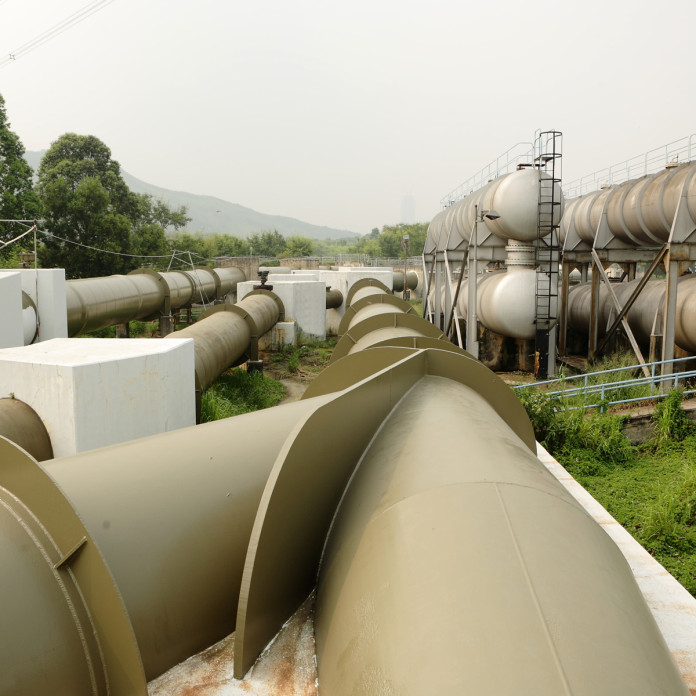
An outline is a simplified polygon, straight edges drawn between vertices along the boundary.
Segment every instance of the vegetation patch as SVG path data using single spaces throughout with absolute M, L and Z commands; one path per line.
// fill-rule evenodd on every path
M 696 428 L 687 418 L 681 406 L 682 393 L 675 391 L 656 404 L 654 415 L 656 433 L 653 439 L 639 446 L 632 446 L 622 433 L 623 419 L 620 415 L 593 411 L 586 414 L 583 409 L 568 409 L 562 398 L 528 388 L 518 392 L 535 429 L 536 437 L 585 489 L 594 497 L 683 585 L 696 597 Z
M 323 341 L 306 341 L 300 336 L 297 345 L 287 345 L 277 352 L 269 353 L 264 356 L 264 368 L 268 374 L 279 380 L 284 379 L 293 379 L 304 383 L 308 383 L 329 364 L 333 350 L 337 342 L 337 337 L 329 337 Z
M 203 393 L 201 399 L 201 422 L 208 422 L 274 406 L 281 401 L 285 393 L 285 388 L 280 382 L 259 373 L 248 373 L 245 369 L 235 368 L 221 375 L 212 386 Z

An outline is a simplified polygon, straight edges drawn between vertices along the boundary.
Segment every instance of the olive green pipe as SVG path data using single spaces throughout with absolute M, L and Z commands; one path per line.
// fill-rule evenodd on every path
M 339 326 L 338 333 L 340 338 L 332 353 L 331 362 L 374 345 L 408 337 L 412 339 L 426 338 L 447 340 L 445 334 L 429 322 L 420 321 L 415 309 L 407 302 L 390 294 L 384 285 L 371 282 L 357 288 L 356 292 L 349 293 L 350 301 Z
M 2 630 L 0 634 L 0 696 L 110 694 L 114 696 L 147 696 L 145 682 L 234 630 L 239 588 L 251 529 L 266 479 L 287 436 L 313 404 L 309 400 L 278 409 L 197 426 L 56 460 L 42 468 L 8 441 L 0 439 L 0 550 L 2 554 Z M 66 525 L 66 513 L 52 520 L 58 498 L 69 501 L 80 529 L 63 544 L 60 538 Z M 40 556 L 56 546 L 57 557 L 69 559 L 53 571 Z M 13 481 L 9 468 L 13 456 L 21 458 L 16 467 L 23 477 Z M 95 645 L 81 645 L 83 636 L 94 637 Z M 40 525 L 41 539 L 31 525 Z M 92 569 L 79 565 L 90 560 Z
M 7 441 L 0 439 L 0 545 L 4 559 L 0 643 L 0 694 L 101 694 L 146 696 L 145 679 L 235 628 L 235 673 L 241 676 L 318 580 L 316 625 L 318 665 L 323 694 L 363 693 L 584 694 L 688 694 L 620 552 L 535 458 L 532 428 L 518 399 L 492 372 L 445 341 L 436 349 L 429 322 L 407 314 L 376 315 L 356 325 L 369 345 L 390 318 L 393 342 L 416 347 L 381 345 L 349 354 L 330 364 L 299 403 L 49 462 L 44 469 Z
M 327 287 L 326 296 L 326 309 L 335 309 L 340 307 L 343 303 L 343 295 L 340 290 L 334 289 Z
M 404 289 L 404 275 L 403 271 L 394 270 L 393 277 L 393 292 L 402 292 Z M 412 291 L 417 288 L 419 279 L 415 271 L 406 271 L 406 288 Z
M 370 288 L 370 294 L 360 297 L 358 293 L 354 295 L 351 304 L 347 307 L 338 329 L 338 335 L 341 336 L 361 321 L 379 314 L 417 314 L 415 310 L 409 303 L 402 299 L 375 288 Z
M 324 695 L 340 696 L 357 693 L 500 695 L 515 694 L 594 696 L 598 694 L 627 695 L 688 694 L 649 610 L 618 547 L 510 430 L 489 404 L 485 395 L 442 376 L 424 376 L 396 406 L 362 457 L 361 463 L 343 498 L 324 549 L 318 583 L 315 624 L 319 684 Z
M 73 280 L 66 281 L 67 329 L 70 337 L 116 324 L 142 319 L 154 315 L 164 303 L 165 289 L 156 279 L 148 275 L 117 275 L 105 277 Z
M 196 268 L 188 271 L 171 271 L 160 273 L 145 269 L 128 274 L 66 281 L 66 294 L 68 336 L 74 336 L 116 324 L 137 320 L 150 319 L 195 303 L 211 303 L 236 290 L 237 283 L 245 279 L 244 272 L 237 268 Z
M 389 288 L 378 279 L 370 278 L 362 278 L 351 285 L 346 296 L 346 307 L 357 301 L 357 300 L 372 294 L 391 294 Z
M 263 294 L 250 294 L 235 305 L 220 305 L 211 313 L 192 325 L 169 334 L 164 340 L 171 338 L 192 338 L 194 342 L 195 370 L 197 389 L 207 389 L 215 379 L 244 355 L 249 347 L 252 337 L 258 338 L 267 332 L 279 321 L 281 312 L 279 300 L 274 294 L 267 291 Z
M 0 436 L 4 437 L 13 442 L 30 454 L 39 462 L 53 458 L 52 445 L 47 431 L 41 419 L 33 409 L 25 403 L 15 398 L 1 398 L 0 403 Z

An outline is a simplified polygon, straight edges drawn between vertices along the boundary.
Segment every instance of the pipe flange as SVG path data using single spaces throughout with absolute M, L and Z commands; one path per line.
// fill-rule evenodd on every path
M 347 294 L 346 301 L 346 306 L 349 307 L 354 295 L 359 289 L 367 287 L 376 287 L 381 289 L 386 293 L 391 293 L 391 290 L 380 280 L 373 278 L 362 278 L 354 283 L 350 288 Z
M 284 305 L 280 297 L 270 290 L 264 289 L 258 288 L 260 289 L 255 289 L 245 295 L 245 297 L 252 295 L 262 295 L 267 296 L 274 300 L 278 308 L 279 315 L 278 320 L 280 322 L 285 321 L 285 312 Z
M 419 316 L 413 307 L 406 301 L 394 295 L 388 294 L 377 294 L 361 298 L 354 303 L 347 307 L 339 325 L 338 332 L 340 338 L 349 328 L 350 323 L 358 312 L 365 307 L 375 304 L 386 304 L 396 307 L 402 314 L 413 314 Z
M 171 314 L 171 291 L 168 284 L 162 275 L 158 272 L 148 268 L 140 268 L 130 272 L 126 275 L 134 275 L 143 274 L 151 276 L 157 280 L 163 292 L 162 299 L 162 305 L 158 313 L 149 317 L 145 317 L 143 321 L 150 321 L 158 319 L 161 316 L 166 316 Z
M 147 696 L 147 683 L 139 650 L 128 614 L 110 571 L 97 546 L 70 503 L 48 472 L 28 453 L 5 438 L 0 437 L 0 490 L 6 507 L 27 532 L 51 567 L 61 592 L 52 596 L 63 598 L 68 604 L 73 623 L 71 630 L 76 630 L 81 639 L 81 648 L 74 656 L 75 663 L 84 666 L 92 676 L 90 693 L 100 696 Z M 64 614 L 62 605 L 55 608 Z
M 394 314 L 390 313 L 372 316 L 360 322 L 354 326 L 341 337 L 333 351 L 330 364 L 349 354 L 354 345 L 361 339 L 375 331 L 388 328 L 405 329 L 404 336 L 422 336 L 449 341 L 446 335 L 438 328 L 415 314 Z M 401 338 L 398 335 L 392 338 Z

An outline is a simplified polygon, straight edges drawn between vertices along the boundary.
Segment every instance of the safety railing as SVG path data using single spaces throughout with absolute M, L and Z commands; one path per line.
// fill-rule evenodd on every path
M 602 413 L 608 406 L 658 400 L 665 397 L 670 389 L 681 389 L 684 395 L 696 394 L 696 356 L 665 361 L 658 361 L 645 364 L 650 370 L 650 376 L 644 376 L 641 365 L 633 365 L 549 380 L 523 385 L 515 385 L 513 389 L 548 387 L 543 392 L 550 397 L 557 397 L 566 410 L 599 408 Z M 663 365 L 689 364 L 689 369 L 684 369 L 665 375 L 660 374 Z M 622 379 L 612 379 L 622 373 L 631 375 Z M 550 385 L 560 385 L 560 389 L 549 389 Z
M 584 176 L 563 186 L 565 198 L 573 198 L 606 187 L 614 185 L 659 171 L 669 164 L 681 164 L 696 159 L 696 133 L 695 133 L 619 163 Z
M 447 207 L 460 200 L 474 191 L 479 189 L 491 180 L 516 170 L 522 164 L 529 166 L 533 162 L 535 153 L 533 142 L 520 142 L 502 154 L 441 199 L 440 203 L 443 207 Z

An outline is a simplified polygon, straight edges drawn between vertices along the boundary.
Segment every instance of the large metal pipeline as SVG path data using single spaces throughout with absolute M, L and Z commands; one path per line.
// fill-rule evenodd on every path
M 332 353 L 331 362 L 336 361 L 348 354 L 358 352 L 372 346 L 398 338 L 429 339 L 439 340 L 445 338 L 445 334 L 428 322 L 421 321 L 415 309 L 407 302 L 392 295 L 382 283 L 374 279 L 363 279 L 354 284 L 348 294 L 347 307 L 338 329 L 339 340 Z
M 235 305 L 219 305 L 206 316 L 194 324 L 185 328 L 171 333 L 164 338 L 192 338 L 194 342 L 195 368 L 197 389 L 205 390 L 227 369 L 246 353 L 252 337 L 259 338 L 271 329 L 280 319 L 283 312 L 282 304 L 275 294 L 267 291 L 255 291 Z
M 333 362 L 310 387 L 302 402 L 37 465 L 24 451 L 0 439 L 0 543 L 4 591 L 0 596 L 0 694 L 146 695 L 145 680 L 235 628 L 235 673 L 240 677 L 318 581 L 316 621 L 317 657 L 322 694 L 333 696 L 352 693 L 533 693 L 537 696 L 615 694 L 689 694 L 620 551 L 535 457 L 534 434 L 518 399 L 493 373 L 448 342 L 427 337 L 432 326 L 421 318 L 422 336 L 399 332 L 394 313 L 391 338 Z M 391 317 L 381 313 L 353 326 L 383 322 Z
M 158 273 L 147 269 L 128 274 L 66 281 L 66 299 L 68 319 L 68 336 L 74 336 L 116 324 L 137 320 L 156 318 L 159 313 L 167 313 L 195 303 L 208 304 L 236 290 L 237 283 L 245 280 L 244 272 L 237 268 L 224 268 L 210 269 L 203 267 L 185 271 L 173 271 Z
M 406 279 L 406 287 L 404 287 L 404 272 L 395 269 L 393 273 L 393 284 L 392 288 L 394 292 L 401 292 L 407 289 L 414 292 L 418 286 L 419 280 L 417 273 L 411 270 L 407 271 L 405 275 Z
M 684 195 L 685 205 L 692 220 L 696 220 L 696 161 L 676 166 L 671 166 L 658 173 L 627 181 L 619 185 L 593 192 L 568 201 L 560 229 L 561 239 L 565 239 L 572 226 L 580 238 L 592 247 L 602 214 L 606 208 L 606 218 L 610 234 L 627 244 L 637 246 L 660 246 L 669 240 L 680 199 Z
M 38 461 L 44 461 L 53 458 L 53 450 L 49 435 L 43 422 L 36 412 L 27 404 L 11 396 L 10 398 L 0 398 L 0 434 L 25 450 Z
M 313 404 L 305 403 L 198 426 L 53 461 L 41 468 L 19 449 L 0 437 L 0 543 L 3 629 L 0 633 L 0 692 L 1 696 L 80 695 L 146 696 L 146 681 L 234 630 L 240 583 L 250 533 L 268 474 L 285 439 Z
M 632 331 L 640 342 L 647 344 L 654 333 L 661 335 L 662 329 L 662 313 L 664 308 L 666 288 L 666 280 L 655 279 L 648 282 L 629 310 L 626 316 Z M 675 328 L 675 344 L 685 351 L 696 352 L 696 274 L 687 274 L 678 279 L 677 290 Z M 591 283 L 584 283 L 571 287 L 568 298 L 568 324 L 574 330 L 584 335 L 589 333 L 591 306 Z M 599 334 L 603 336 L 616 314 L 608 289 L 602 284 L 599 288 Z M 625 304 L 641 279 L 625 283 L 614 283 L 612 287 L 621 306 Z

